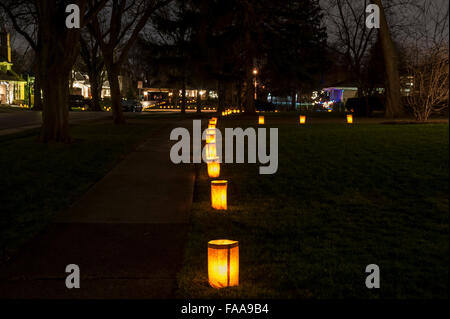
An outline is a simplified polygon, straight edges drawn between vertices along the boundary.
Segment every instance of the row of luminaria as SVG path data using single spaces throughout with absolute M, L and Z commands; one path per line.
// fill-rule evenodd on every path
M 239 285 L 239 245 L 238 241 L 222 239 L 212 240 L 208 242 L 208 280 L 210 285 L 215 288 L 221 288 L 235 286 Z M 216 132 L 217 118 L 213 117 L 209 122 L 206 134 L 206 155 L 208 176 L 211 178 L 218 178 L 220 175 L 220 161 L 216 151 Z M 213 209 L 220 210 L 227 210 L 227 180 L 211 180 L 211 205 Z M 265 120 L 264 116 L 258 116 L 258 125 L 265 125 Z M 347 114 L 347 124 L 353 124 L 353 114 Z M 306 123 L 306 115 L 300 115 L 299 122 L 302 125 Z M 224 116 L 230 114 L 230 111 L 221 113 Z
M 239 284 L 239 245 L 238 241 L 222 239 L 212 240 L 208 242 L 208 280 L 210 285 L 215 288 L 221 288 L 235 286 Z M 209 122 L 206 134 L 206 144 L 205 149 L 206 155 L 208 176 L 211 178 L 218 178 L 220 175 L 220 160 L 217 155 L 216 146 L 216 132 L 217 118 L 213 117 Z M 227 180 L 211 180 L 211 205 L 213 209 L 220 210 L 227 210 Z

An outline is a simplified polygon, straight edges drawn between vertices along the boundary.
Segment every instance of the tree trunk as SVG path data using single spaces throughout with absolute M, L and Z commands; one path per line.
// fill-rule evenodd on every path
M 196 103 L 196 111 L 197 113 L 201 113 L 201 99 L 200 90 L 197 90 Z
M 33 92 L 34 90 L 34 102 L 33 109 L 36 110 L 42 110 L 42 103 L 41 90 L 40 69 L 39 58 L 37 57 L 37 53 L 35 53 L 36 55 L 34 67 L 34 74 L 35 76 Z
M 186 73 L 186 60 L 183 64 L 182 73 L 182 98 L 181 109 L 181 113 L 186 113 L 186 84 L 187 78 Z
M 179 89 L 175 89 L 173 93 L 173 100 L 174 106 L 176 109 L 179 105 Z
M 363 80 L 359 76 L 358 85 L 357 97 L 364 100 L 365 112 L 365 113 L 358 114 L 361 116 L 369 116 L 370 112 L 369 100 L 368 95 L 369 94 L 365 84 Z
M 54 66 L 53 71 L 48 70 L 48 77 L 52 79 L 52 81 L 44 81 L 43 90 L 44 95 L 43 102 L 43 123 L 40 138 L 42 142 L 70 142 L 68 127 L 68 107 L 67 103 L 68 99 L 68 84 L 70 76 L 70 73 L 62 74 L 64 73 Z
M 113 118 L 114 124 L 125 124 L 125 119 L 123 114 L 122 103 L 122 98 L 120 90 L 119 79 L 118 80 L 119 72 L 117 66 L 111 66 L 107 69 L 108 73 L 108 79 L 110 84 L 111 96 L 111 103 L 113 114 Z
M 40 77 L 38 73 L 35 73 L 35 78 L 33 92 L 34 90 L 34 102 L 33 109 L 36 110 L 41 110 L 43 109 L 42 105 L 41 86 L 41 82 Z
M 183 80 L 182 86 L 181 107 L 181 113 L 186 113 L 186 82 L 184 77 Z
M 241 113 L 243 111 L 243 107 L 242 103 L 243 99 L 243 87 L 242 82 L 243 81 L 239 80 L 238 87 L 238 97 L 237 95 L 238 101 L 238 107 Z
M 243 103 L 244 109 L 246 113 L 252 114 L 256 113 L 254 95 L 256 93 L 255 80 L 252 70 L 254 65 L 253 56 L 252 52 L 254 49 L 254 45 L 252 41 L 251 34 L 252 30 L 252 24 L 250 20 L 255 17 L 250 17 L 251 5 L 248 1 L 243 3 L 247 6 L 244 11 L 243 23 L 244 59 L 244 91 L 245 97 Z
M 381 0 L 373 0 L 374 3 L 380 7 L 380 29 L 379 34 L 381 41 L 385 64 L 385 68 L 387 77 L 387 82 L 386 95 L 387 99 L 385 116 L 389 118 L 397 118 L 405 114 L 404 112 L 401 101 L 400 83 L 398 67 L 398 59 L 385 14 L 384 8 Z
M 226 89 L 224 83 L 222 79 L 219 79 L 218 82 L 218 105 L 217 112 L 221 114 L 225 109 L 225 101 Z
M 91 77 L 90 75 L 91 82 L 91 86 L 92 106 L 92 111 L 101 111 L 100 102 L 100 93 L 99 86 L 100 82 L 99 77 L 94 77 L 96 76 Z
M 254 88 L 253 81 L 252 77 L 248 77 L 247 81 L 244 84 L 244 94 L 245 94 L 243 103 L 244 109 L 246 113 L 252 114 L 256 113 L 255 105 L 254 100 Z
M 370 117 L 371 113 L 369 102 L 369 96 L 366 94 L 364 98 L 365 99 L 366 115 L 368 117 Z
M 38 44 L 36 50 L 36 59 L 40 62 L 36 63 L 38 86 L 42 87 L 43 97 L 42 125 L 40 139 L 44 142 L 70 142 L 69 129 L 69 115 L 68 106 L 69 82 L 72 68 L 79 53 L 79 46 L 80 28 L 67 29 L 64 24 L 64 19 L 60 19 L 65 7 L 60 1 L 38 1 L 39 5 L 39 21 Z M 79 1 L 80 6 L 84 16 L 85 1 Z
M 74 72 L 71 71 L 70 73 L 69 80 L 69 94 L 74 94 L 73 90 L 74 78 Z M 82 92 L 81 93 L 82 95 Z

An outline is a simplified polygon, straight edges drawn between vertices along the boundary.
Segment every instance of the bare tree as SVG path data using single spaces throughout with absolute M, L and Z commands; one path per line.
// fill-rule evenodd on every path
M 366 8 L 370 1 L 366 0 L 332 0 L 323 4 L 329 26 L 327 30 L 330 36 L 331 47 L 334 51 L 343 56 L 358 84 L 358 93 L 361 97 L 364 93 L 365 87 L 364 78 L 362 72 L 363 67 L 369 55 L 369 50 L 376 40 L 376 34 L 373 29 L 366 28 Z
M 173 0 L 109 0 L 105 7 L 92 21 L 89 25 L 89 28 L 99 44 L 103 57 L 111 90 L 113 117 L 115 124 L 123 124 L 125 121 L 121 105 L 121 95 L 119 82 L 118 78 L 123 64 L 127 57 L 129 51 L 137 39 L 139 34 L 146 24 L 151 15 L 157 10 L 171 2 Z
M 415 61 L 409 68 L 412 85 L 411 91 L 407 98 L 408 105 L 414 116 L 419 121 L 427 121 L 431 115 L 435 113 L 439 113 L 445 109 L 448 109 L 449 95 L 449 55 L 448 46 L 435 48 L 426 54 L 416 54 Z
M 362 73 L 363 66 L 367 61 L 368 53 L 378 35 L 383 53 L 386 76 L 386 95 L 387 99 L 385 117 L 394 118 L 404 115 L 404 109 L 401 102 L 401 94 L 399 70 L 397 50 L 394 43 L 393 33 L 404 36 L 405 32 L 408 28 L 408 18 L 415 3 L 423 0 L 387 0 L 382 2 L 381 0 L 364 1 L 358 0 L 334 0 L 323 4 L 329 21 L 332 24 L 328 31 L 332 39 L 335 39 L 333 47 L 344 56 L 352 72 L 358 83 L 358 91 L 360 96 L 364 93 L 366 84 Z M 369 3 L 376 3 L 380 9 L 380 28 L 377 34 L 376 29 L 368 29 L 365 23 L 366 13 L 366 9 Z
M 404 115 L 404 109 L 401 102 L 401 95 L 400 80 L 398 62 L 398 57 L 386 16 L 385 10 L 381 0 L 372 0 L 380 9 L 380 29 L 379 33 L 384 59 L 385 69 L 387 78 L 386 97 L 386 109 L 385 116 L 389 118 L 396 118 Z
M 412 85 L 411 90 L 407 98 L 407 106 L 417 120 L 422 121 L 428 120 L 431 115 L 442 111 L 448 109 L 449 95 L 449 45 L 448 41 L 449 11 L 449 6 L 448 2 L 435 1 L 418 1 L 415 3 L 416 13 L 414 16 L 416 23 L 410 27 L 412 37 L 406 45 L 406 58 L 408 75 Z
M 100 53 L 98 42 L 96 40 L 89 32 L 86 32 L 81 35 L 80 39 L 81 49 L 80 53 L 85 66 L 89 77 L 89 81 L 91 89 L 92 101 L 92 111 L 101 111 L 100 102 L 100 97 L 102 88 L 103 80 L 102 73 L 104 66 L 103 58 Z
M 186 0 L 179 0 L 172 6 L 159 11 L 154 20 L 154 24 L 153 28 L 156 37 L 153 41 L 154 47 L 158 49 L 160 58 L 157 63 L 164 67 L 179 88 L 181 95 L 181 113 L 185 113 L 187 100 L 186 95 L 186 89 L 188 82 L 188 77 L 192 77 L 192 72 L 189 72 L 188 65 L 192 65 L 192 59 L 191 55 L 193 48 L 191 44 L 193 27 L 192 10 Z
M 82 27 L 95 16 L 100 8 L 105 4 L 106 0 L 93 1 L 88 11 L 87 0 L 70 1 L 46 0 L 2 0 L 0 6 L 7 14 L 17 32 L 26 39 L 35 52 L 37 76 L 40 80 L 43 93 L 43 122 L 40 139 L 44 142 L 66 142 L 70 141 L 68 126 L 68 85 L 71 71 L 79 52 L 79 46 L 80 28 L 67 28 L 65 24 L 67 6 L 72 3 L 78 5 L 80 12 L 80 22 Z

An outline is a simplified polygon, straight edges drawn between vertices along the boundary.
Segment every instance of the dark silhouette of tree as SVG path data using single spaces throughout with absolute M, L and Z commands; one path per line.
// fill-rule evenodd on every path
M 272 0 L 230 0 L 202 1 L 195 1 L 201 16 L 201 23 L 196 29 L 194 39 L 204 62 L 203 67 L 218 82 L 219 112 L 223 110 L 225 101 L 230 94 L 231 87 L 236 86 L 238 93 L 238 104 L 247 113 L 255 113 L 254 98 L 254 84 L 255 76 L 252 71 L 257 68 L 258 80 L 259 84 L 264 84 L 266 92 L 270 89 L 278 90 L 283 89 L 284 93 L 295 96 L 300 87 L 312 84 L 312 75 L 324 64 L 322 60 L 326 37 L 325 30 L 321 27 L 322 17 L 317 1 L 309 0 L 296 0 L 284 1 L 282 6 L 279 2 Z
M 218 83 L 217 88 L 219 100 L 218 112 L 223 111 L 232 82 L 238 82 L 240 101 L 246 113 L 254 113 L 255 109 L 253 97 L 253 76 L 252 71 L 255 65 L 256 58 L 261 55 L 262 26 L 267 15 L 262 2 L 251 0 L 216 0 L 214 1 L 198 1 L 199 9 L 203 17 L 203 24 L 198 33 L 198 45 L 205 61 L 204 67 Z
M 330 47 L 337 53 L 343 56 L 348 65 L 351 76 L 357 83 L 358 89 L 358 96 L 363 97 L 367 90 L 364 78 L 363 70 L 368 58 L 370 49 L 376 41 L 376 28 L 369 29 L 366 25 L 366 7 L 370 4 L 370 0 L 333 0 L 328 2 L 325 10 L 328 20 L 331 25 L 328 31 L 331 33 L 332 43 Z
M 119 124 L 125 123 L 121 103 L 122 98 L 118 79 L 122 66 L 126 59 L 129 51 L 137 39 L 139 34 L 146 24 L 151 15 L 157 10 L 171 2 L 173 0 L 110 0 L 107 5 L 92 21 L 89 25 L 89 29 L 95 37 L 100 47 L 106 68 L 111 91 L 111 98 L 114 123 Z
M 277 89 L 283 88 L 286 93 L 295 95 L 298 90 L 312 84 L 312 75 L 324 64 L 320 62 L 326 37 L 324 29 L 320 27 L 322 18 L 317 1 L 293 0 L 285 2 L 282 6 L 274 0 L 180 0 L 158 12 L 153 21 L 153 30 L 146 38 L 148 58 L 147 69 L 152 70 L 153 76 L 178 87 L 182 93 L 182 110 L 184 110 L 184 94 L 186 86 L 208 89 L 218 89 L 218 112 L 222 112 L 226 105 L 236 101 L 246 113 L 255 113 L 254 98 L 254 78 L 253 69 L 256 67 L 264 69 L 265 85 Z M 197 96 L 197 111 L 201 110 L 200 96 Z
M 104 68 L 104 64 L 103 59 L 100 52 L 99 45 L 95 38 L 88 32 L 83 32 L 80 38 L 81 49 L 80 54 L 82 58 L 84 65 L 88 75 L 91 90 L 92 102 L 92 111 L 101 111 L 100 102 L 100 97 L 103 83 L 103 79 L 102 72 Z
M 186 90 L 188 82 L 192 83 L 192 80 L 195 75 L 194 61 L 195 49 L 192 44 L 193 31 L 198 22 L 198 17 L 195 11 L 192 7 L 192 2 L 185 0 L 178 0 L 171 6 L 158 11 L 153 20 L 154 27 L 157 31 L 153 40 L 152 51 L 154 55 L 153 62 L 166 72 L 170 82 L 181 90 L 181 113 L 185 113 L 186 107 Z
M 272 13 L 272 18 L 266 21 L 264 34 L 266 39 L 264 46 L 265 57 L 260 74 L 261 80 L 265 87 L 283 96 L 291 96 L 291 110 L 296 108 L 296 97 L 300 90 L 309 91 L 317 85 L 317 74 L 327 66 L 326 49 L 326 33 L 322 25 L 322 19 L 323 15 L 317 1 L 294 1 L 286 1 L 283 6 L 279 6 L 275 1 L 265 1 L 266 9 Z
M 385 116 L 389 118 L 397 118 L 404 115 L 404 108 L 402 107 L 400 79 L 399 75 L 398 56 L 386 17 L 384 8 L 381 0 L 374 0 L 373 2 L 379 6 L 380 10 L 380 28 L 379 35 L 383 52 L 385 69 L 387 79 L 386 98 L 386 109 Z
M 7 14 L 17 32 L 26 39 L 35 52 L 36 60 L 36 74 L 43 91 L 43 122 L 40 139 L 44 142 L 66 142 L 70 141 L 68 126 L 68 85 L 72 68 L 79 53 L 80 28 L 66 28 L 65 21 L 67 16 L 66 9 L 67 5 L 72 4 L 78 5 L 80 12 L 81 27 L 89 22 L 105 4 L 107 0 L 92 1 L 88 7 L 87 0 L 70 1 L 66 0 L 2 0 L 0 6 Z

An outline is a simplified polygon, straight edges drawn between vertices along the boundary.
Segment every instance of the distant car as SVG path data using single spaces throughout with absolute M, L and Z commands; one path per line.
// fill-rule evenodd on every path
M 122 108 L 124 112 L 141 112 L 142 110 L 142 105 L 139 101 L 135 100 L 122 100 Z
M 69 110 L 72 110 L 72 108 L 77 107 L 83 108 L 81 107 L 90 108 L 91 106 L 91 102 L 89 99 L 85 99 L 82 95 L 69 95 Z

